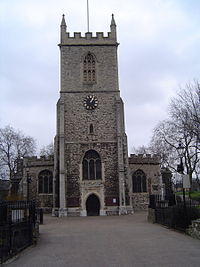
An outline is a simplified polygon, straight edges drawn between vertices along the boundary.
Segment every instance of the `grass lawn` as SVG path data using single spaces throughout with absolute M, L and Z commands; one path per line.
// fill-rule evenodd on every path
M 200 201 L 200 191 L 196 192 L 197 191 L 193 192 L 190 193 L 191 199 L 195 200 Z M 176 195 L 182 195 L 183 193 L 184 192 L 176 192 Z M 189 195 L 189 192 L 187 192 L 184 194 Z

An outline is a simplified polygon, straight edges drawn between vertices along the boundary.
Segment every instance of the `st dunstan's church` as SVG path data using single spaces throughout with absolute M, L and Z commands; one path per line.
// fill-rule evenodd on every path
M 84 37 L 78 31 L 71 36 L 67 29 L 66 21 L 63 14 L 60 30 L 60 97 L 57 103 L 57 126 L 54 144 L 54 156 L 48 158 L 40 157 L 23 158 L 22 178 L 19 184 L 25 198 L 27 194 L 27 186 L 29 188 L 31 198 L 36 198 L 43 209 L 51 211 L 54 216 L 117 215 L 132 213 L 134 210 L 147 209 L 149 194 L 160 193 L 161 185 L 159 157 L 148 155 L 132 155 L 128 158 L 127 143 L 124 121 L 124 106 L 120 94 L 118 76 L 117 47 L 118 48 L 116 25 L 113 14 L 111 19 L 110 31 L 106 37 L 101 31 L 94 36 L 91 32 L 86 32 Z M 31 176 L 32 181 L 28 186 L 26 181 L 27 173 Z

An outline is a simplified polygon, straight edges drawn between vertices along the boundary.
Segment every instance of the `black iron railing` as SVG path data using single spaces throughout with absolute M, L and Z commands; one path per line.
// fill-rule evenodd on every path
M 185 231 L 189 226 L 194 219 L 200 218 L 200 214 L 199 205 L 197 205 L 189 201 L 188 201 L 184 207 L 183 202 L 176 203 L 174 195 L 165 196 L 165 198 L 159 195 L 150 195 L 149 202 L 149 208 L 154 210 L 155 216 L 155 222 L 166 226 L 170 228 L 177 229 L 183 231 Z
M 163 207 L 170 206 L 174 206 L 176 203 L 175 195 L 173 194 L 168 194 L 170 195 L 165 195 L 164 197 L 160 195 L 150 195 L 149 198 L 149 208 L 155 209 L 157 207 Z
M 20 251 L 32 244 L 33 244 L 33 232 L 35 228 L 36 222 L 36 206 L 34 201 L 4 201 L 0 203 L 0 262 L 2 263 L 11 257 L 15 255 Z

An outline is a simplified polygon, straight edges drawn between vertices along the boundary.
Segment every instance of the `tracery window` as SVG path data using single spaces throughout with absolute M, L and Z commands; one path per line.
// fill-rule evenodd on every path
M 142 170 L 138 170 L 134 172 L 132 176 L 133 191 L 134 193 L 143 192 L 147 192 L 146 177 L 145 173 Z
M 41 193 L 48 194 L 52 193 L 53 189 L 53 176 L 52 172 L 48 170 L 43 170 L 45 171 L 41 171 L 38 176 L 38 192 Z
M 89 51 L 88 53 L 85 57 L 83 61 L 83 81 L 86 82 L 96 82 L 96 65 L 95 58 Z
M 99 154 L 94 150 L 90 150 L 86 152 L 82 162 L 83 178 L 85 180 L 92 180 L 101 179 L 102 174 L 101 167 L 101 160 Z

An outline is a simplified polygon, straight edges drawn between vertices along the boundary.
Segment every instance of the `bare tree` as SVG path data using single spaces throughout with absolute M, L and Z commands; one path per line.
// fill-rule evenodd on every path
M 193 174 L 197 174 L 197 170 L 199 165 L 200 159 L 200 140 L 199 136 L 200 126 L 200 85 L 197 81 L 192 84 L 189 84 L 177 94 L 177 96 L 172 99 L 169 108 L 170 119 L 162 122 L 158 124 L 154 131 L 150 146 L 154 153 L 159 153 L 161 157 L 163 166 L 168 167 L 174 170 L 176 169 L 177 162 L 178 158 L 177 147 L 179 142 L 181 141 L 184 147 L 184 161 L 186 169 L 186 173 L 189 174 L 191 180 Z M 198 175 L 195 176 L 198 178 Z
M 200 189 L 200 161 L 199 161 L 196 166 L 195 171 L 196 181 Z
M 200 145 L 200 83 L 197 81 L 192 82 L 194 83 L 190 83 L 185 86 L 186 87 L 181 89 L 177 96 L 172 99 L 170 105 L 170 116 L 180 125 L 185 128 L 185 132 L 186 130 L 191 136 L 196 137 L 197 142 L 198 140 L 198 145 Z
M 137 147 L 134 147 L 132 148 L 132 152 L 136 154 L 150 154 L 151 152 L 149 148 L 143 145 L 136 148 Z
M 176 147 L 179 141 L 179 137 L 177 131 L 177 129 L 174 124 L 170 121 L 164 120 L 158 124 L 154 130 L 150 145 L 150 149 L 152 153 L 160 155 L 161 162 L 161 166 L 165 168 L 168 168 L 174 171 L 175 171 L 176 167 L 177 157 L 178 157 L 176 149 Z
M 22 158 L 26 156 L 32 156 L 34 153 L 36 148 L 35 141 L 32 137 L 26 136 L 22 133 L 20 131 L 16 131 L 15 129 L 10 126 L 6 126 L 5 128 L 0 128 L 0 158 L 1 178 L 4 178 L 9 177 L 9 179 L 15 178 L 14 177 L 17 170 L 17 161 Z
M 44 146 L 43 147 L 40 151 L 40 156 L 48 156 L 46 157 L 54 155 L 54 150 L 53 141 L 52 143 L 48 144 L 50 145 Z

